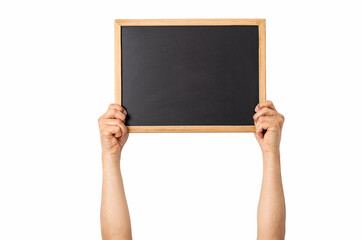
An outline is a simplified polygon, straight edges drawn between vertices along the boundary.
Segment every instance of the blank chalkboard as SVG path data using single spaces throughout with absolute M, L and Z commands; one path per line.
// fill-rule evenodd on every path
M 174 26 L 170 20 L 163 20 L 159 23 L 143 20 L 143 25 L 138 20 L 137 24 L 126 24 L 119 19 L 115 26 L 119 25 L 116 38 L 116 57 L 120 58 L 116 65 L 116 74 L 121 78 L 116 80 L 116 100 L 127 109 L 128 114 L 126 124 L 131 132 L 227 132 L 254 131 L 253 120 L 254 109 L 265 93 L 264 85 L 260 79 L 260 64 L 262 64 L 260 50 L 260 24 L 265 22 L 260 20 L 255 24 L 238 24 L 226 25 L 196 24 L 198 20 L 194 20 L 193 24 L 182 24 L 181 20 Z

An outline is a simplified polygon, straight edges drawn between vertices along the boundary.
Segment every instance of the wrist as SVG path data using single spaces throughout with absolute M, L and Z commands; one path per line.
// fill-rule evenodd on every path
M 262 150 L 262 155 L 265 156 L 280 156 L 280 152 L 279 148 L 276 148 L 272 149 L 268 149 Z
M 108 167 L 120 167 L 120 158 L 121 154 L 108 154 L 103 152 L 102 155 L 102 162 L 103 168 Z
M 276 167 L 280 166 L 280 152 L 278 148 L 277 150 L 271 151 L 263 151 L 262 153 L 264 166 L 266 167 L 271 166 Z

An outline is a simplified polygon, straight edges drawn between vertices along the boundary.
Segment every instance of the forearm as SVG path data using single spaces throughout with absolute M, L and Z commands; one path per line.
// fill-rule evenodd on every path
M 280 161 L 280 156 L 279 151 L 263 153 L 263 177 L 260 198 L 258 206 L 258 212 L 257 216 L 258 226 L 258 239 L 284 239 L 285 231 L 285 205 L 281 174 Z
M 127 240 L 132 239 L 131 234 L 131 229 L 130 218 L 126 199 L 124 189 L 119 160 L 113 159 L 107 156 L 102 156 L 103 164 L 103 179 L 102 190 L 101 213 L 101 223 L 102 237 L 107 240 L 112 239 L 122 239 Z

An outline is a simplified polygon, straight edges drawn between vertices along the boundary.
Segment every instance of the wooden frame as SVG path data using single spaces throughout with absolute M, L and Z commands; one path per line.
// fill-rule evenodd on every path
M 122 93 L 121 84 L 121 26 L 151 26 L 155 25 L 160 26 L 174 26 L 207 25 L 216 25 L 220 26 L 235 25 L 254 25 L 258 26 L 259 32 L 259 102 L 266 101 L 266 58 L 265 19 L 117 19 L 115 22 L 115 95 L 115 103 L 122 105 L 121 104 L 121 91 Z M 152 133 L 161 132 L 255 132 L 255 125 L 229 126 L 216 125 L 214 126 L 127 126 L 130 133 L 141 132 L 154 132 Z

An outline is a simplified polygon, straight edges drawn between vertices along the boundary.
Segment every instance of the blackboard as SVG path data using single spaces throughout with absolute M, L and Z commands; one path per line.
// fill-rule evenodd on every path
M 131 20 L 116 20 L 116 55 L 116 102 L 124 106 L 128 113 L 126 124 L 131 132 L 227 132 L 254 131 L 253 120 L 254 108 L 265 96 L 265 77 L 260 74 L 261 65 L 265 63 L 259 46 L 264 43 L 264 32 L 260 31 L 260 25 L 265 23 L 261 20 L 256 20 L 254 24 L 239 19 L 229 24 L 220 24 L 223 20 L 211 20 L 199 22 L 201 20 L 187 20 L 186 24 L 180 20 Z

